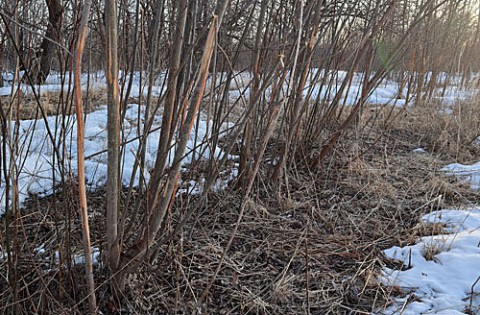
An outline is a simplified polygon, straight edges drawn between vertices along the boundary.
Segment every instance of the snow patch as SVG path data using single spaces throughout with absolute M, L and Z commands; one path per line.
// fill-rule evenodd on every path
M 480 263 L 480 209 L 470 210 L 441 210 L 424 216 L 422 220 L 425 224 L 432 223 L 446 224 L 448 234 L 423 237 L 414 245 L 401 248 L 396 246 L 384 251 L 385 255 L 389 258 L 402 261 L 407 270 L 395 270 L 384 268 L 381 280 L 385 285 L 402 287 L 406 292 L 410 292 L 406 297 L 396 298 L 391 306 L 380 313 L 385 314 L 397 314 L 405 304 L 402 314 L 407 315 L 430 314 L 467 314 L 467 310 L 477 314 L 480 306 L 479 286 L 474 289 L 472 309 L 470 307 L 471 287 L 480 275 L 479 267 Z
M 446 166 L 442 169 L 446 174 L 456 176 L 460 180 L 464 182 L 469 183 L 472 189 L 476 190 L 480 189 L 480 162 L 470 165 L 466 165 L 458 163 L 453 163 Z
M 54 187 L 58 184 L 62 173 L 67 176 L 77 176 L 77 163 L 78 159 L 76 139 L 77 135 L 76 116 L 65 116 L 65 123 L 62 127 L 61 116 L 51 116 L 44 120 L 25 120 L 17 122 L 19 130 L 18 138 L 19 148 L 14 159 L 17 171 L 20 205 L 31 194 L 47 195 L 53 193 Z M 151 132 L 147 138 L 146 153 L 146 168 L 140 176 L 140 170 L 135 172 L 134 167 L 140 145 L 138 134 L 142 132 L 144 127 L 143 122 L 137 123 L 137 114 L 145 109 L 134 104 L 127 107 L 123 124 L 122 137 L 122 169 L 122 185 L 129 186 L 133 177 L 133 185 L 138 185 L 140 180 L 148 181 L 150 177 L 149 169 L 153 168 L 156 157 L 160 131 Z M 107 108 L 105 106 L 87 115 L 85 123 L 85 171 L 88 188 L 94 190 L 106 184 L 107 176 Z M 210 136 L 211 122 L 200 120 L 194 126 L 187 143 L 186 155 L 181 163 L 190 164 L 194 160 L 208 159 L 213 153 L 218 158 L 224 153 L 219 147 L 212 148 L 206 141 Z M 2 175 L 0 186 L 0 214 L 4 211 L 6 198 L 5 179 Z M 159 129 L 162 116 L 157 116 L 151 130 Z M 173 156 L 176 148 L 174 144 L 168 155 L 168 163 L 173 162 Z M 11 152 L 6 152 L 7 164 L 12 156 Z M 49 133 L 53 136 L 54 147 L 50 138 Z
M 411 151 L 414 153 L 419 154 L 424 154 L 429 153 L 423 148 L 417 148 Z

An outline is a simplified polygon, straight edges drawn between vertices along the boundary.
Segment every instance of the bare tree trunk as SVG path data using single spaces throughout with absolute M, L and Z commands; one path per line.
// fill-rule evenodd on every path
M 50 72 L 56 48 L 55 42 L 60 41 L 60 33 L 64 8 L 60 0 L 46 0 L 49 14 L 49 22 L 45 36 L 40 47 L 39 56 L 36 64 L 34 62 L 35 69 L 33 69 L 32 77 L 35 83 L 39 84 L 43 84 Z
M 272 178 L 275 182 L 282 176 L 290 146 L 296 133 L 299 122 L 302 96 L 302 91 L 305 85 L 311 59 L 317 35 L 318 27 L 314 24 L 309 42 L 306 47 L 308 51 L 304 51 L 304 55 L 307 59 L 305 64 L 303 64 L 303 70 L 294 95 L 293 96 L 293 107 L 291 113 L 291 119 L 286 141 L 282 149 L 278 162 L 273 171 Z M 298 30 L 297 45 L 301 40 L 303 35 L 302 34 L 304 20 L 303 15 L 304 17 L 303 7 L 300 3 L 298 18 Z M 290 81 L 293 85 L 296 78 L 296 66 L 292 70 Z M 298 56 L 296 56 L 295 65 L 297 65 L 298 60 Z M 320 16 L 318 12 L 318 17 Z
M 176 33 L 178 37 L 172 52 L 170 63 L 168 83 L 168 90 L 162 118 L 162 122 L 161 135 L 153 174 L 150 183 L 149 192 L 151 192 L 148 198 L 147 205 L 147 209 L 150 211 L 158 201 L 161 179 L 168 161 L 169 152 L 173 133 L 173 118 L 174 114 L 177 110 L 178 98 L 177 91 L 178 77 L 181 60 L 185 29 L 188 3 L 188 0 L 182 0 L 177 3 L 177 20 Z
M 116 4 L 116 0 L 105 0 L 105 7 L 106 47 L 105 47 L 107 87 L 108 101 L 108 167 L 107 186 L 106 203 L 107 201 L 106 216 L 107 252 L 107 261 L 110 271 L 115 272 L 119 261 L 120 253 L 120 247 L 118 239 L 118 219 L 119 189 L 120 185 L 119 174 L 119 166 L 120 112 L 119 88 L 118 79 L 118 49 L 117 36 L 118 38 Z M 113 277 L 112 284 L 113 293 L 118 292 L 119 287 L 124 286 L 116 283 L 116 277 Z
M 89 310 L 91 314 L 96 314 L 96 302 L 91 250 L 90 234 L 88 218 L 85 179 L 84 148 L 84 126 L 81 87 L 81 62 L 87 34 L 87 27 L 89 19 L 89 15 L 91 4 L 91 0 L 85 0 L 83 7 L 82 14 L 76 46 L 74 64 L 74 79 L 75 99 L 77 122 L 77 140 L 78 162 L 78 183 L 80 203 L 79 214 L 81 218 L 83 238 L 83 244 L 85 260 L 85 267 L 88 295 Z
M 181 121 L 178 143 L 176 148 L 172 165 L 167 174 L 166 183 L 160 192 L 154 190 L 151 194 L 155 194 L 154 203 L 150 205 L 151 217 L 143 231 L 140 239 L 135 245 L 128 249 L 120 264 L 121 268 L 137 266 L 148 249 L 154 242 L 169 207 L 171 207 L 173 198 L 175 197 L 179 175 L 180 175 L 181 162 L 184 158 L 188 140 L 198 112 L 205 88 L 209 67 L 213 53 L 217 28 L 217 18 L 215 15 L 212 20 L 211 27 L 207 37 L 197 78 L 194 84 L 191 84 L 183 99 L 183 105 L 188 107 L 187 111 Z M 190 103 L 188 97 L 189 93 L 195 90 L 195 84 L 200 84 L 199 91 Z
M 254 140 L 255 130 L 254 125 L 253 127 L 255 121 L 253 115 L 248 120 L 245 127 L 244 136 L 242 140 L 242 145 L 240 153 L 240 160 L 238 185 L 240 189 L 245 189 L 249 180 L 251 169 L 252 158 L 251 153 Z M 255 40 L 254 53 L 252 57 L 252 85 L 250 93 L 250 101 L 252 102 L 257 95 L 260 85 L 260 75 L 259 71 L 262 63 L 261 56 L 262 52 L 260 46 L 264 31 L 263 28 L 268 0 L 261 3 L 260 15 L 258 21 Z
M 155 73 L 157 65 L 158 53 L 158 39 L 162 23 L 161 19 L 164 11 L 165 0 L 157 0 L 155 7 L 155 13 L 153 23 L 151 40 L 149 49 L 150 57 L 150 61 L 148 69 L 148 87 L 144 120 L 148 122 L 150 118 L 151 107 L 152 97 L 152 92 L 155 79 Z M 145 167 L 146 141 L 146 136 L 148 132 L 146 123 L 143 131 L 145 136 L 143 140 L 141 148 L 140 161 L 140 170 L 143 171 Z M 143 184 L 140 180 L 140 190 L 144 189 L 143 188 Z

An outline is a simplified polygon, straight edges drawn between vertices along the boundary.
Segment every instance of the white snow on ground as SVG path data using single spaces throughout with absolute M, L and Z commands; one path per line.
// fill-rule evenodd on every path
M 58 250 L 54 250 L 50 251 L 45 249 L 45 245 L 43 244 L 33 250 L 33 254 L 43 256 L 45 260 L 50 262 L 55 261 L 56 264 L 58 264 L 66 259 L 60 257 L 60 253 Z M 93 264 L 101 264 L 101 255 L 100 248 L 96 246 L 91 246 L 91 256 Z M 75 265 L 83 265 L 85 262 L 85 255 L 82 253 L 77 253 L 73 255 L 71 262 Z M 4 252 L 3 256 L 0 250 L 0 260 L 4 260 L 6 255 Z M 52 269 L 48 269 L 49 272 Z M 49 254 L 52 253 L 52 256 Z
M 470 165 L 465 165 L 458 163 L 449 164 L 442 169 L 445 172 L 450 175 L 454 175 L 460 180 L 470 184 L 472 189 L 476 190 L 480 189 L 480 162 Z
M 426 224 L 439 223 L 445 225 L 445 234 L 423 237 L 414 245 L 401 248 L 393 247 L 385 251 L 387 257 L 402 261 L 407 270 L 392 270 L 385 267 L 381 281 L 391 286 L 397 286 L 409 293 L 406 297 L 394 299 L 394 304 L 380 313 L 385 314 L 402 314 L 406 315 L 429 314 L 441 314 L 445 315 L 464 314 L 480 314 L 480 281 L 476 283 L 480 276 L 480 208 L 466 210 L 445 210 L 434 212 L 423 217 L 422 221 Z M 454 175 L 460 180 L 470 184 L 472 189 L 480 190 L 480 162 L 472 165 L 464 165 L 455 163 L 445 166 L 442 170 L 450 175 Z
M 20 204 L 26 199 L 29 193 L 51 194 L 54 186 L 53 178 L 54 174 L 58 185 L 61 170 L 65 169 L 67 174 L 71 170 L 73 176 L 77 176 L 77 156 L 76 145 L 77 128 L 74 116 L 66 116 L 65 136 L 61 136 L 61 127 L 60 117 L 52 116 L 46 120 L 24 120 L 19 122 L 19 152 L 17 156 L 15 166 L 19 170 L 18 179 Z M 106 185 L 107 163 L 107 132 L 107 108 L 105 106 L 87 115 L 85 129 L 85 163 L 87 184 L 91 190 Z M 136 160 L 140 141 L 137 136 L 143 129 L 143 123 L 137 124 L 138 111 L 144 111 L 137 105 L 133 104 L 128 106 L 123 123 L 123 141 L 128 143 L 123 146 L 122 165 L 122 184 L 128 186 L 133 174 L 133 167 Z M 199 125 L 193 128 L 187 147 L 187 153 L 182 163 L 191 163 L 194 151 L 197 158 L 208 158 L 212 153 L 209 146 L 203 142 L 208 138 L 206 121 L 200 121 Z M 158 130 L 148 136 L 146 151 L 146 167 L 149 169 L 153 167 L 156 156 L 157 147 L 160 131 Z M 5 180 L 2 175 L 0 185 L 0 214 L 5 207 Z M 47 127 L 51 130 L 51 134 L 55 137 L 55 142 L 60 150 L 57 154 L 47 132 Z M 158 129 L 161 121 L 161 116 L 157 116 L 153 125 L 152 130 Z M 65 168 L 59 166 L 58 154 L 65 159 Z M 138 185 L 140 178 L 138 170 L 133 181 L 134 185 Z M 220 148 L 215 148 L 215 155 L 219 157 L 222 153 Z M 149 179 L 149 171 L 144 169 L 145 182 Z M 173 160 L 173 147 L 169 159 Z M 7 158 L 10 159 L 11 154 L 7 151 Z M 58 143 L 66 138 L 65 143 Z
M 33 88 L 28 84 L 23 83 L 14 85 L 14 90 L 19 89 L 26 94 L 32 94 L 34 89 L 37 94 L 41 95 L 45 93 L 51 92 L 68 91 L 72 92 L 73 82 L 73 75 L 71 78 L 69 73 L 64 75 L 54 74 L 49 75 L 43 85 L 34 85 Z M 119 79 L 122 82 L 126 81 L 125 89 L 121 89 L 125 95 L 125 92 L 131 77 L 132 83 L 132 87 L 130 93 L 130 97 L 138 97 L 140 94 L 146 96 L 148 92 L 147 83 L 147 78 L 145 74 L 141 75 L 139 72 L 135 72 L 132 78 L 130 75 L 126 75 L 120 72 Z M 81 85 L 83 90 L 86 90 L 88 86 L 93 91 L 102 89 L 106 90 L 106 79 L 104 74 L 101 70 L 90 75 L 86 74 L 81 74 Z M 158 96 L 165 91 L 165 87 L 162 83 L 166 73 L 160 73 L 152 86 L 152 96 Z M 6 86 L 0 88 L 0 96 L 10 95 L 12 92 L 13 75 L 4 73 L 3 76 L 5 80 L 7 80 Z M 23 72 L 19 75 L 23 76 Z
M 94 245 L 91 249 L 91 253 L 92 263 L 95 264 L 99 264 L 101 259 L 101 253 L 99 248 L 95 246 Z M 76 265 L 83 265 L 85 262 L 85 257 L 86 257 L 83 253 L 81 254 L 76 254 L 73 259 L 73 263 Z M 58 257 L 56 257 L 57 262 L 59 261 L 59 257 Z M 56 255 L 58 256 L 58 252 L 57 250 Z
M 417 148 L 411 151 L 414 153 L 419 154 L 424 154 L 429 153 L 423 148 Z
M 347 75 L 347 71 L 331 71 L 327 73 L 320 69 L 311 69 L 307 79 L 305 88 L 303 92 L 304 96 L 310 95 L 310 99 L 318 99 L 327 101 L 333 101 Z M 377 87 L 372 90 L 367 99 L 368 104 L 382 105 L 386 104 L 398 106 L 405 106 L 405 96 L 407 92 L 405 87 L 401 88 L 397 81 L 385 78 Z M 442 86 L 448 75 L 444 74 L 438 77 L 437 82 L 439 87 L 435 89 L 434 98 L 448 105 L 460 100 L 464 100 L 474 96 L 478 89 L 472 87 L 467 90 L 460 88 L 460 76 L 450 76 L 445 91 Z M 121 89 L 125 95 L 128 82 L 132 81 L 130 97 L 146 96 L 148 92 L 148 77 L 145 73 L 135 72 L 131 75 L 120 71 L 120 81 L 125 83 L 125 89 Z M 250 72 L 236 72 L 229 86 L 229 99 L 236 100 L 242 95 L 247 99 L 249 94 L 249 88 L 252 77 Z M 44 85 L 35 85 L 34 89 L 39 94 L 51 92 L 65 91 L 69 90 L 69 84 L 72 80 L 69 73 L 64 75 L 56 74 L 49 75 Z M 355 73 L 340 99 L 339 104 L 352 105 L 357 102 L 361 94 L 364 76 L 362 73 Z M 81 77 L 82 87 L 97 90 L 106 88 L 105 74 L 101 71 L 88 75 L 84 73 Z M 158 74 L 152 87 L 152 96 L 158 96 L 165 92 L 166 88 L 164 84 L 167 73 L 163 71 Z M 208 94 L 215 82 L 215 87 L 222 87 L 229 76 L 225 73 L 218 73 L 216 77 L 209 76 L 206 89 Z M 0 87 L 0 96 L 10 95 L 12 90 L 11 86 Z M 32 88 L 27 84 L 21 83 L 20 89 L 23 93 L 32 94 Z M 7 84 L 12 84 L 13 75 L 9 73 L 2 73 Z M 324 86 L 320 84 L 324 76 L 326 78 Z M 411 95 L 411 99 L 415 99 L 415 95 Z M 472 77 L 473 82 L 477 77 Z
M 383 281 L 388 284 L 400 286 L 411 292 L 407 298 L 399 299 L 383 313 L 388 314 L 399 314 L 398 310 L 403 309 L 403 314 L 463 314 L 469 303 L 471 286 L 480 274 L 479 268 L 480 264 L 480 210 L 464 211 L 443 210 L 424 217 L 426 222 L 442 222 L 448 225 L 450 234 L 422 238 L 416 245 L 403 248 L 394 247 L 385 252 L 389 257 L 401 260 L 407 265 L 411 256 L 412 269 L 403 271 L 385 270 Z M 16 160 L 20 198 L 20 204 L 27 198 L 29 193 L 50 194 L 54 188 L 53 175 L 59 180 L 61 168 L 75 176 L 77 172 L 76 133 L 75 116 L 66 117 L 65 129 L 60 128 L 59 117 L 51 116 L 46 120 L 27 120 L 19 122 L 19 150 Z M 107 121 L 106 106 L 87 115 L 85 133 L 86 176 L 89 188 L 94 189 L 104 185 L 106 181 L 106 153 L 99 153 L 106 149 L 106 131 Z M 143 130 L 143 123 L 137 124 L 138 115 L 144 109 L 136 105 L 128 105 L 122 136 L 124 141 L 129 141 L 123 148 L 123 158 L 122 183 L 129 186 L 139 145 L 137 134 Z M 312 80 L 319 70 L 313 69 L 303 93 L 314 99 L 318 97 L 323 100 L 332 101 L 346 76 L 344 71 L 329 72 L 327 81 L 332 85 L 320 87 L 317 80 Z M 369 96 L 367 103 L 405 106 L 405 88 L 401 91 L 397 82 L 385 79 Z M 192 133 L 187 150 L 189 154 L 183 162 L 188 164 L 192 158 L 192 150 L 206 158 L 212 153 L 209 146 L 200 144 L 206 138 L 209 122 L 199 121 L 197 137 Z M 471 182 L 473 188 L 480 189 L 480 163 L 470 166 L 455 164 L 445 167 L 444 171 Z M 444 92 L 437 88 L 434 97 L 446 104 L 472 96 L 476 90 L 462 91 L 456 85 L 458 80 L 451 78 L 451 84 Z M 361 94 L 363 74 L 355 74 L 350 85 L 344 92 L 339 104 L 354 105 Z M 33 87 L 40 94 L 68 89 L 69 76 L 50 75 L 45 85 Z M 248 97 L 248 87 L 251 77 L 247 72 L 237 76 L 230 91 L 230 98 Z M 105 89 L 105 77 L 99 72 L 90 76 L 82 75 L 82 88 Z M 153 166 L 156 153 L 159 130 L 150 134 L 146 150 L 146 163 L 148 168 Z M 146 76 L 135 72 L 130 96 L 147 95 Z M 152 87 L 153 96 L 160 96 L 166 89 L 162 84 L 165 74 L 161 73 Z M 58 155 L 65 159 L 65 169 L 58 166 L 58 158 L 51 141 L 46 135 L 49 127 L 59 150 Z M 180 190 L 195 193 L 201 192 L 201 183 L 191 181 Z M 217 189 L 222 189 L 230 178 L 235 177 L 237 170 L 232 169 L 230 174 L 224 174 L 225 179 L 219 179 L 215 185 Z M 2 175 L 0 185 L 0 214 L 5 207 L 5 183 Z M 11 94 L 12 86 L 0 87 L 0 96 Z M 424 253 L 430 249 L 436 250 L 432 260 L 426 260 Z M 473 311 L 478 311 L 480 297 L 475 295 L 473 299 Z M 25 93 L 32 93 L 31 87 L 22 83 L 19 88 Z M 161 117 L 157 116 L 152 129 L 159 127 Z M 137 173 L 133 184 L 138 184 L 140 177 Z M 143 175 L 147 181 L 150 174 L 145 170 Z M 214 148 L 214 154 L 221 154 L 220 148 Z M 417 297 L 409 303 L 404 303 L 413 296 Z M 211 86 L 214 78 L 209 78 Z M 480 288 L 475 288 L 475 292 L 479 292 Z
M 423 217 L 423 223 L 440 223 L 445 224 L 447 234 L 423 237 L 414 245 L 401 248 L 393 247 L 385 251 L 387 257 L 402 261 L 407 270 L 402 271 L 385 268 L 381 280 L 386 284 L 399 287 L 409 293 L 406 297 L 394 299 L 394 303 L 380 314 L 402 314 L 406 315 L 435 314 L 451 315 L 458 314 L 480 314 L 480 283 L 473 288 L 473 299 L 471 293 L 472 287 L 480 275 L 480 209 L 471 210 L 445 210 L 434 212 Z
M 66 117 L 66 123 L 62 131 L 60 117 L 52 116 L 44 119 L 19 121 L 19 141 L 20 145 L 16 160 L 21 204 L 30 193 L 47 194 L 51 193 L 54 186 L 53 177 L 59 182 L 63 168 L 74 176 L 77 172 L 76 133 L 75 116 Z M 106 137 L 107 109 L 103 107 L 87 115 L 85 130 L 86 177 L 90 188 L 94 189 L 106 183 L 106 153 L 99 153 L 107 149 Z M 129 185 L 139 144 L 135 137 L 142 131 L 143 123 L 136 123 L 138 115 L 142 116 L 142 109 L 135 105 L 129 105 L 125 117 L 122 136 L 124 141 L 130 141 L 124 147 L 122 179 L 124 185 Z M 320 90 L 317 74 L 325 75 L 324 70 L 312 69 L 304 92 L 305 96 L 310 93 L 312 99 L 319 97 L 332 100 L 346 76 L 346 71 L 332 71 L 327 74 L 328 81 L 335 83 Z M 372 104 L 391 104 L 404 105 L 404 100 L 399 99 L 399 88 L 396 82 L 386 80 L 371 93 L 368 102 Z M 51 74 L 42 86 L 33 86 L 38 94 L 68 90 L 72 79 L 69 73 L 64 75 Z M 230 97 L 248 97 L 251 74 L 247 72 L 236 73 L 230 88 Z M 137 72 L 132 75 L 121 73 L 120 80 L 132 81 L 131 96 L 147 95 L 147 75 Z M 364 75 L 356 73 L 352 79 L 350 87 L 345 91 L 340 102 L 349 105 L 354 104 L 360 95 Z M 105 74 L 100 71 L 95 73 L 81 75 L 82 89 L 89 87 L 93 91 L 105 88 Z M 160 131 L 156 131 L 150 134 L 147 144 L 146 157 L 147 169 L 153 166 Z M 199 125 L 197 139 L 192 135 L 188 148 L 190 151 L 207 136 L 207 122 L 201 121 Z M 164 81 L 166 73 L 162 72 L 158 74 L 153 87 L 153 96 L 158 96 L 165 91 Z M 227 75 L 220 72 L 216 77 L 209 76 L 208 84 L 218 86 L 225 82 Z M 5 183 L 2 175 L 0 186 L 0 214 L 5 207 Z M 201 145 L 195 149 L 196 154 L 203 154 L 206 159 L 211 153 L 208 145 Z M 11 95 L 12 86 L 0 87 L 0 95 Z M 32 87 L 23 83 L 18 86 L 23 93 L 32 93 Z M 4 73 L 3 76 L 7 84 L 14 84 L 12 74 Z M 57 147 L 62 150 L 56 153 L 48 134 L 49 129 Z M 225 186 L 226 180 L 220 180 L 214 185 L 219 189 Z M 158 128 L 161 120 L 160 116 L 156 118 L 152 129 Z M 196 192 L 201 191 L 198 184 L 188 186 Z M 65 165 L 59 166 L 59 157 L 65 158 Z M 144 170 L 144 180 L 148 181 L 149 175 L 148 171 Z M 140 177 L 137 173 L 133 184 L 138 184 Z M 190 163 L 191 154 L 185 159 L 185 163 Z M 215 153 L 220 155 L 220 149 L 214 148 Z M 226 176 L 231 177 L 235 170 Z M 6 158 L 11 158 L 8 152 Z M 15 83 L 14 88 L 18 87 Z

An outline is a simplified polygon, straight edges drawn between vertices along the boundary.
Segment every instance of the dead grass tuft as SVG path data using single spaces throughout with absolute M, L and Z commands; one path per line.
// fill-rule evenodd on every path
M 480 152 L 480 147 L 478 141 L 480 134 L 480 117 L 478 114 L 478 100 L 474 99 L 473 100 L 457 102 L 452 105 L 448 105 L 430 103 L 420 107 L 408 109 L 405 113 L 402 118 L 397 120 L 394 127 L 397 130 L 404 130 L 410 133 L 413 141 L 417 143 L 418 147 L 423 147 L 429 152 L 439 154 L 445 159 L 450 158 L 451 161 L 457 161 L 461 163 L 470 163 L 476 160 Z
M 49 91 L 40 93 L 38 101 L 31 92 L 27 94 L 20 92 L 13 101 L 10 96 L 0 96 L 0 102 L 6 109 L 10 107 L 12 111 L 14 119 L 20 118 L 21 119 L 38 119 L 42 117 L 39 108 L 39 103 L 47 116 L 56 115 L 71 115 L 75 113 L 71 91 L 69 95 L 68 92 L 56 92 Z M 88 90 L 88 94 L 83 92 L 84 100 L 84 111 L 87 113 L 96 110 L 101 106 L 107 104 L 106 89 L 97 88 Z M 132 103 L 137 100 L 131 99 Z M 18 116 L 17 113 L 17 107 L 18 109 Z

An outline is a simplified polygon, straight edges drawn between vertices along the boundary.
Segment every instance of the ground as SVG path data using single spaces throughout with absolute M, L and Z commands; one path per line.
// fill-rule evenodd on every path
M 283 186 L 269 185 L 270 164 L 263 165 L 243 217 L 217 277 L 210 283 L 238 217 L 240 195 L 233 179 L 224 189 L 210 193 L 208 204 L 192 217 L 181 232 L 157 250 L 151 262 L 143 265 L 128 281 L 128 290 L 119 310 L 103 298 L 108 289 L 101 282 L 105 277 L 104 267 L 99 256 L 95 268 L 100 304 L 104 312 L 137 313 L 191 313 L 195 310 L 204 314 L 295 314 L 392 313 L 395 306 L 392 301 L 411 296 L 412 289 L 385 282 L 385 270 L 404 270 L 404 263 L 385 249 L 413 245 L 422 236 L 443 233 L 443 226 L 420 220 L 422 216 L 441 209 L 457 209 L 474 204 L 479 195 L 466 184 L 440 170 L 453 161 L 472 162 L 479 151 L 475 143 L 466 141 L 475 131 L 459 124 L 456 118 L 463 117 L 462 123 L 476 124 L 468 111 L 474 105 L 465 103 L 461 109 L 452 105 L 446 113 L 439 104 L 415 108 L 395 108 L 396 120 L 387 119 L 390 108 L 372 107 L 365 111 L 362 119 L 376 119 L 368 131 L 360 133 L 352 129 L 330 158 L 318 168 L 312 168 L 304 157 L 300 156 L 295 164 L 288 168 Z M 19 221 L 16 244 L 21 248 L 21 255 L 3 259 L 0 264 L 17 263 L 17 294 L 26 300 L 18 306 L 21 310 L 44 309 L 45 313 L 82 312 L 81 296 L 78 284 L 83 282 L 81 263 L 80 231 L 76 211 L 75 185 L 73 181 L 70 186 L 45 197 L 33 195 L 26 199 L 24 207 L 15 220 Z M 97 189 L 89 194 L 94 251 L 101 251 L 104 240 L 102 236 L 103 225 L 104 193 Z M 195 196 L 183 200 L 180 195 L 164 228 L 169 232 L 195 202 Z M 126 211 L 134 214 L 136 200 L 144 198 L 135 192 L 123 201 Z M 1 296 L 0 309 L 8 309 L 12 292 L 6 291 Z M 4 273 L 0 281 L 7 288 L 9 276 Z M 5 227 L 7 218 L 3 217 L 1 224 Z M 64 257 L 75 257 L 73 263 Z

